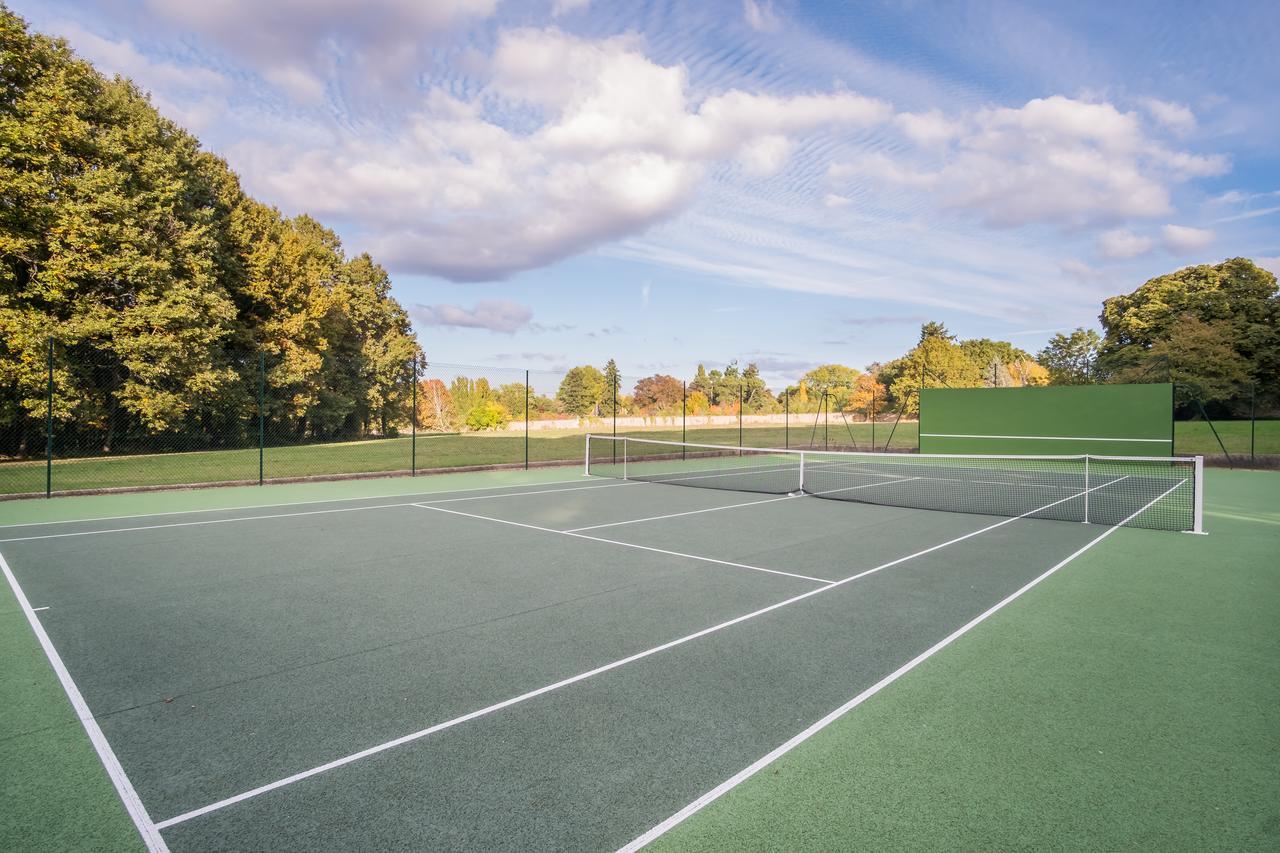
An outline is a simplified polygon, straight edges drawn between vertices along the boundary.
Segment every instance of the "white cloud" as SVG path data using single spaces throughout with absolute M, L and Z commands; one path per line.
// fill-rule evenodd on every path
M 1104 273 L 1077 259 L 1067 259 L 1060 263 L 1060 270 L 1067 276 L 1078 281 L 1088 283 L 1097 282 L 1105 277 Z
M 852 203 L 852 199 L 838 194 L 830 193 L 823 197 L 823 206 L 834 209 L 848 206 Z
M 591 0 L 555 0 L 552 9 L 552 16 L 559 17 L 568 13 L 584 9 L 590 4 Z
M 427 305 L 417 304 L 411 311 L 412 318 L 424 325 L 487 329 L 497 333 L 513 334 L 529 325 L 533 315 L 532 310 L 524 305 L 509 300 L 481 300 L 471 309 L 447 304 Z
M 1185 254 L 1199 251 L 1212 244 L 1216 236 L 1212 230 L 1200 229 L 1191 227 L 1168 224 L 1162 227 L 1162 237 L 1165 248 L 1170 252 L 1176 254 Z
M 755 175 L 773 174 L 788 160 L 794 138 L 822 127 L 855 130 L 889 120 L 891 111 L 887 104 L 846 91 L 784 98 L 732 90 L 693 103 L 687 91 L 686 69 L 649 62 L 634 36 L 588 41 L 550 29 L 503 32 L 492 56 L 490 85 L 467 101 L 437 89 L 428 93 L 397 136 L 347 135 L 322 147 L 245 143 L 233 150 L 233 161 L 270 197 L 293 209 L 357 220 L 378 236 L 367 239 L 367 247 L 398 270 L 428 273 L 459 280 L 491 280 L 547 264 L 624 235 L 635 234 L 682 211 L 695 196 L 709 165 L 734 159 Z M 502 126 L 493 112 L 537 113 L 539 122 L 518 132 Z
M 744 0 L 744 16 L 747 23 L 752 29 L 761 32 L 774 32 L 779 29 L 780 21 L 773 7 L 771 0 Z
M 314 100 L 337 64 L 364 69 L 368 81 L 376 87 L 399 83 L 398 88 L 409 88 L 420 60 L 441 36 L 465 24 L 492 15 L 498 0 L 369 0 L 358 5 L 342 0 L 146 0 L 147 7 L 159 18 L 206 39 L 247 62 L 266 79 L 298 99 Z
M 1280 257 L 1257 256 L 1253 258 L 1254 263 L 1280 277 Z
M 641 304 L 646 307 L 649 305 L 651 294 L 651 282 L 644 282 L 641 287 Z
M 931 189 L 942 207 L 970 211 L 994 227 L 1013 227 L 1042 222 L 1070 228 L 1171 214 L 1171 183 L 1225 172 L 1230 167 L 1225 158 L 1170 150 L 1145 134 L 1136 114 L 1122 112 L 1110 105 L 1056 96 L 1030 101 L 1020 108 L 985 108 L 956 120 L 957 135 L 941 156 L 908 153 L 894 157 L 879 152 L 831 168 L 831 179 L 856 176 L 888 184 Z M 914 116 L 895 120 L 906 136 L 938 146 L 949 131 L 940 115 L 925 119 Z
M 925 113 L 899 113 L 894 120 L 906 136 L 918 144 L 926 146 L 949 142 L 961 133 L 963 126 L 946 118 L 938 109 Z
M 1141 103 L 1156 121 L 1178 134 L 1185 134 L 1195 130 L 1197 123 L 1194 113 L 1184 105 L 1160 100 L 1153 98 L 1145 98 Z
M 1125 229 L 1115 229 L 1102 233 L 1097 240 L 1097 252 L 1102 257 L 1115 260 L 1131 258 L 1146 253 L 1153 248 L 1155 241 L 1149 237 L 1137 235 Z

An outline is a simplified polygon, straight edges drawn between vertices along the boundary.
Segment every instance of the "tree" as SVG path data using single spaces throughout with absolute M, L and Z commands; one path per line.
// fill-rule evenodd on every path
M 1095 366 L 1102 340 L 1094 330 L 1078 327 L 1069 334 L 1057 333 L 1049 341 L 1045 348 L 1038 353 L 1037 360 L 1047 371 L 1051 385 L 1071 385 L 1088 384 L 1095 381 Z
M 1122 382 L 1151 381 L 1151 374 L 1155 373 L 1174 382 L 1177 394 L 1176 401 L 1180 405 L 1226 400 L 1238 395 L 1250 378 L 1250 362 L 1237 351 L 1231 337 L 1232 324 L 1224 319 L 1210 324 L 1188 314 L 1169 330 L 1168 337 L 1157 341 L 1137 362 L 1118 371 L 1112 378 Z
M 830 394 L 833 398 L 832 403 L 837 410 L 844 411 L 861 372 L 854 368 L 837 364 L 829 364 L 817 367 L 804 374 L 800 383 L 806 392 L 804 396 L 808 397 L 810 391 L 817 391 L 816 402 L 820 408 L 822 393 Z
M 686 399 L 686 414 L 691 415 L 703 415 L 709 413 L 711 404 L 706 394 L 701 391 L 690 390 Z
M 419 382 L 417 396 L 419 428 L 428 431 L 451 432 L 457 429 L 457 415 L 450 392 L 440 379 L 428 379 Z
M 1199 385 L 1207 393 L 1227 393 L 1239 384 L 1226 378 L 1235 374 L 1234 366 L 1243 363 L 1248 379 L 1264 387 L 1274 387 L 1280 378 L 1280 299 L 1275 275 L 1240 257 L 1214 265 L 1194 266 L 1148 280 L 1132 293 L 1104 300 L 1101 318 L 1105 334 L 1098 367 L 1112 378 L 1133 377 L 1145 368 L 1150 379 L 1161 380 L 1159 361 L 1152 358 L 1158 347 L 1172 358 L 1177 355 L 1171 344 L 1177 340 L 1199 347 L 1201 352 L 1214 358 L 1201 370 L 1193 363 L 1183 362 L 1176 380 Z M 1205 348 L 1204 327 L 1211 328 L 1239 359 L 1227 358 L 1223 347 Z
M 511 416 L 505 407 L 495 400 L 486 398 L 478 402 L 467 415 L 466 422 L 467 428 L 474 431 L 495 430 L 504 427 L 510 422 Z
M 955 342 L 955 336 L 951 334 L 943 323 L 932 321 L 922 324 L 921 329 L 919 342 L 921 343 L 930 338 L 938 338 L 950 342 Z
M 617 409 L 620 413 L 620 401 L 618 397 L 621 392 L 621 378 L 615 361 L 611 357 L 603 370 L 604 390 L 601 400 L 603 407 L 600 413 L 613 415 Z
M 694 378 L 689 384 L 688 388 L 690 392 L 699 392 L 706 396 L 709 401 L 712 397 L 712 385 L 711 380 L 703 364 L 699 363 L 697 366 Z
M 565 412 L 581 417 L 598 416 L 600 403 L 606 392 L 606 381 L 604 375 L 593 366 L 584 365 L 569 369 L 563 379 L 557 393 L 557 399 Z
M 508 412 L 514 419 L 523 419 L 525 415 L 526 385 L 522 382 L 514 382 L 500 385 L 495 394 L 495 398 Z
M 639 380 L 635 385 L 633 398 L 634 404 L 639 410 L 648 413 L 656 413 L 674 409 L 678 411 L 682 399 L 683 387 L 680 381 L 669 375 L 658 374 Z
M 856 379 L 853 387 L 847 396 L 840 411 L 862 415 L 869 419 L 875 415 L 884 414 L 885 408 L 886 388 L 877 381 L 875 377 L 869 374 L 859 374 Z
M 895 400 L 905 404 L 904 413 L 911 415 L 919 412 L 919 400 L 918 389 L 938 387 L 981 387 L 983 383 L 980 369 L 965 353 L 960 346 L 939 335 L 929 335 L 904 357 L 901 373 L 890 389 Z

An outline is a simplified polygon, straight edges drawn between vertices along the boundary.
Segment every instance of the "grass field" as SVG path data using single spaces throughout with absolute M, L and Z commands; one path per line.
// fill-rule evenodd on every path
M 1280 840 L 1280 651 L 1273 626 L 1280 620 L 1280 575 L 1273 562 L 1280 538 L 1280 473 L 1212 470 L 1206 473 L 1207 537 L 1123 529 L 888 687 L 660 837 L 652 849 L 680 851 L 882 849 L 1273 850 Z M 0 849 L 141 850 L 136 833 L 7 585 L 0 583 L 0 652 L 10 664 L 0 671 L 0 767 L 7 806 L 0 810 Z M 184 509 L 234 507 L 252 495 L 328 501 L 345 494 L 385 494 L 414 484 L 400 480 L 377 483 L 329 483 L 180 493 Z M 160 495 L 120 495 L 10 504 L 4 520 L 72 517 L 109 516 L 168 509 Z M 498 483 L 546 483 L 557 471 L 464 474 L 421 481 L 420 486 L 461 488 Z M 520 740 L 485 736 L 497 753 L 518 752 Z M 708 696 L 733 689 L 740 679 L 735 674 L 702 689 Z M 937 597 L 922 586 L 907 601 L 919 609 Z M 319 805 L 340 812 L 347 804 L 334 788 Z M 786 632 L 764 633 L 777 655 Z M 803 669 L 822 649 L 809 649 L 793 663 Z M 654 687 L 648 676 L 639 680 L 636 701 Z M 796 732 L 813 718 L 802 714 L 787 723 Z M 563 813 L 543 803 L 545 825 Z M 366 784 L 394 771 L 378 765 Z M 821 501 L 805 511 L 840 511 Z M 549 721 L 570 718 L 553 706 Z M 829 631 L 850 621 L 833 617 Z M 866 596 L 858 592 L 837 611 Z
M 53 490 L 65 491 L 258 480 L 258 449 L 247 449 L 54 460 Z M 410 438 L 400 438 L 354 442 L 266 448 L 263 469 L 266 479 L 334 476 L 347 474 L 401 471 L 410 469 Z M 523 463 L 525 440 L 522 434 L 419 435 L 416 454 L 418 470 Z M 801 423 L 787 430 L 775 426 L 746 428 L 742 433 L 745 446 L 773 447 L 823 444 L 823 428 Z M 529 435 L 529 461 L 575 463 L 583 453 L 582 432 Z M 45 464 L 41 461 L 0 463 L 0 494 L 42 493 L 45 488 Z M 1182 455 L 1221 455 L 1221 450 L 1207 422 L 1181 422 L 1176 425 L 1175 452 Z M 832 447 L 848 448 L 851 443 L 861 450 L 872 449 L 872 425 L 832 423 L 826 433 Z M 1248 421 L 1214 423 L 1229 453 L 1246 459 L 1250 441 Z M 1257 423 L 1256 452 L 1260 455 L 1280 455 L 1280 421 L 1261 421 Z M 686 439 L 694 442 L 737 445 L 740 437 L 737 428 L 690 428 Z M 917 423 L 903 421 L 893 433 L 891 448 L 905 450 L 917 447 Z M 662 429 L 629 432 L 646 437 L 680 441 L 680 430 Z M 890 436 L 891 424 L 875 425 L 875 447 L 882 450 Z M 606 420 L 595 431 L 607 434 L 610 426 Z

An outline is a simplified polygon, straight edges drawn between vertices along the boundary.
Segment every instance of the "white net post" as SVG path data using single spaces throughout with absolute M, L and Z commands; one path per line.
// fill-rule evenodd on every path
M 586 437 L 586 447 L 584 457 L 584 463 L 583 476 L 589 476 L 590 472 L 591 444 L 593 436 L 589 433 Z
M 627 480 L 627 468 L 629 452 L 628 438 L 625 435 L 622 440 L 623 458 L 623 481 Z
M 1195 456 L 1194 461 L 1194 484 L 1193 507 L 1193 533 L 1203 534 L 1203 503 L 1204 493 L 1203 470 L 1204 456 Z
M 802 452 L 799 455 L 800 460 L 799 467 L 799 492 L 803 493 L 805 488 L 805 480 L 804 476 L 805 472 L 805 460 L 806 454 Z

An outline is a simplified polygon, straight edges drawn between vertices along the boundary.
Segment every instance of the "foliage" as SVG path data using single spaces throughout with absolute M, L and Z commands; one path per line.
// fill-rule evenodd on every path
M 557 394 L 557 399 L 561 407 L 566 413 L 582 417 L 598 416 L 601 402 L 606 392 L 606 383 L 605 376 L 593 366 L 585 365 L 572 368 L 567 372 L 560 385 Z
M 200 149 L 196 139 L 161 116 L 129 80 L 104 78 L 59 41 L 28 33 L 22 20 L 0 6 L 0 253 L 0 423 L 10 445 L 0 451 L 21 453 L 42 430 L 47 337 L 58 338 L 56 421 L 67 425 L 64 444 L 108 451 L 158 436 L 177 446 L 211 446 L 253 423 L 257 408 L 259 353 L 266 355 L 268 396 L 265 412 L 273 435 L 291 439 L 390 433 L 409 418 L 410 360 L 419 353 L 406 312 L 390 297 L 387 273 L 366 255 L 347 259 L 335 234 L 305 215 L 289 220 L 245 195 L 225 163 Z
M 1080 327 L 1068 334 L 1056 333 L 1037 356 L 1037 360 L 1048 371 L 1050 383 L 1056 385 L 1069 385 L 1088 384 L 1095 381 L 1095 368 L 1102 340 L 1093 330 Z
M 687 395 L 686 402 L 686 413 L 689 415 L 704 415 L 709 413 L 711 404 L 706 394 L 701 391 L 690 390 Z
M 471 409 L 466 416 L 466 425 L 468 429 L 473 431 L 494 430 L 504 428 L 511 421 L 511 414 L 502 404 L 491 398 L 480 399 Z
M 886 387 L 877 381 L 875 377 L 869 374 L 859 374 L 856 379 L 841 407 L 841 411 L 862 415 L 868 419 L 885 411 Z
M 649 414 L 667 411 L 679 411 L 684 390 L 681 382 L 674 377 L 662 373 L 639 380 L 635 385 L 633 397 L 634 405 L 641 411 Z
M 1200 393 L 1202 401 L 1226 399 L 1241 393 L 1243 384 L 1252 381 L 1265 388 L 1275 387 L 1280 378 L 1280 299 L 1275 276 L 1244 258 L 1234 258 L 1215 265 L 1194 266 L 1151 279 L 1130 294 L 1105 299 L 1101 319 L 1105 333 L 1099 364 L 1112 381 L 1163 381 L 1168 378 Z
M 418 382 L 417 401 L 417 422 L 418 428 L 429 431 L 451 432 L 457 430 L 458 422 L 457 413 L 449 390 L 440 379 L 429 379 Z
M 919 413 L 919 388 L 948 387 L 954 388 L 969 387 L 982 387 L 983 382 L 980 368 L 966 354 L 961 346 L 940 335 L 924 336 L 922 341 L 904 357 L 901 373 L 890 389 L 895 399 L 903 403 L 905 415 L 914 415 Z

